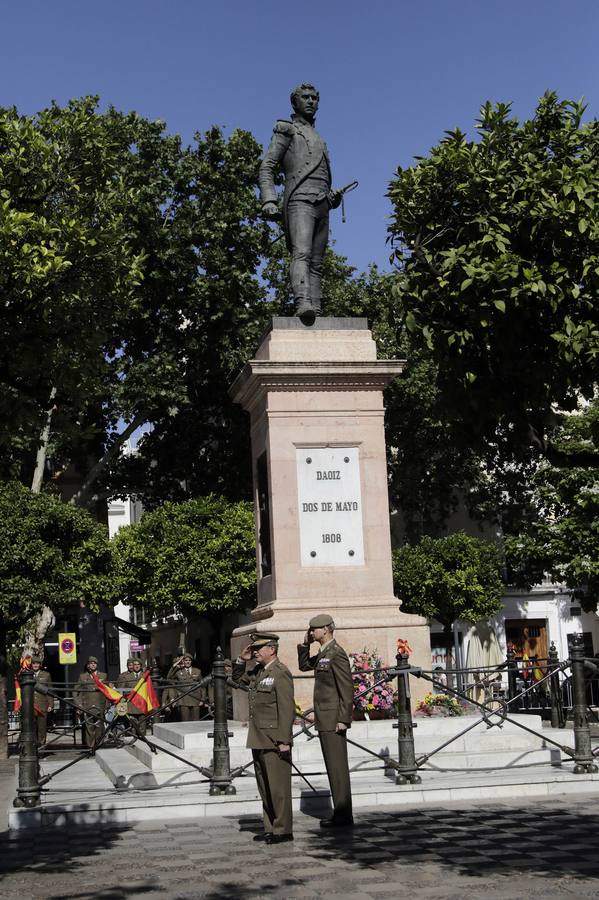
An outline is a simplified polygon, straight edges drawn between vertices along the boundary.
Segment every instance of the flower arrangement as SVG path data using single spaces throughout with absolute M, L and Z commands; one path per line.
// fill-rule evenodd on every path
M 415 713 L 424 716 L 459 716 L 463 714 L 464 710 L 457 699 L 446 694 L 439 693 L 439 694 L 428 693 L 418 705 Z
M 383 668 L 383 661 L 375 649 L 364 648 L 361 652 L 350 653 L 349 656 L 354 684 L 355 709 L 364 713 L 365 717 L 370 717 L 370 713 L 378 713 L 391 716 L 394 708 L 394 689 L 391 682 L 375 683 L 382 678 L 383 673 L 378 674 L 375 670 Z M 373 688 L 367 692 L 362 694 L 366 688 Z
M 398 638 L 397 641 L 397 653 L 402 656 L 408 656 L 412 653 L 412 649 L 406 639 Z

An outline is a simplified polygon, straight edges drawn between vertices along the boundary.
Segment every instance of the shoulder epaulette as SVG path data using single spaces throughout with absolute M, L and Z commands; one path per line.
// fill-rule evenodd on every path
M 281 119 L 276 121 L 273 131 L 276 133 L 283 134 L 289 136 L 293 134 L 293 125 L 291 121 L 287 120 Z

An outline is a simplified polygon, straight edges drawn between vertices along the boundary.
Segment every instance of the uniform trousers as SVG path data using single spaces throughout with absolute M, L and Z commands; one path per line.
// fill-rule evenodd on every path
M 179 706 L 180 717 L 182 722 L 199 721 L 200 715 L 200 710 L 199 706 Z
M 36 741 L 38 748 L 42 747 L 46 743 L 47 733 L 47 716 L 35 713 L 35 727 Z
M 286 214 L 286 229 L 291 250 L 290 277 L 294 297 L 298 305 L 309 302 L 316 313 L 320 314 L 322 310 L 322 297 L 321 278 L 325 252 L 328 240 L 329 226 L 329 205 L 326 199 L 315 203 L 299 199 L 291 199 L 288 204 Z
M 92 715 L 84 714 L 83 731 L 83 742 L 89 749 L 94 749 L 100 741 L 104 731 L 104 724 L 102 719 L 91 718 Z
M 334 810 L 333 814 L 336 819 L 352 819 L 352 807 L 351 786 L 349 772 L 346 732 L 339 732 L 319 731 L 319 737 L 333 801 Z
M 275 748 L 271 750 L 252 750 L 256 779 L 263 805 L 263 820 L 265 832 L 279 835 L 292 833 L 291 765 L 289 754 L 281 756 Z

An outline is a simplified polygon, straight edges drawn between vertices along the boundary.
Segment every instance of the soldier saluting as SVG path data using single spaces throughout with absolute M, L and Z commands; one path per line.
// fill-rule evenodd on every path
M 256 837 L 271 845 L 292 840 L 291 760 L 292 728 L 295 712 L 293 681 L 290 671 L 278 658 L 278 634 L 251 634 L 252 643 L 245 647 L 235 662 L 232 675 L 233 679 L 249 688 L 249 722 L 247 747 L 252 749 L 257 784 L 263 804 L 264 834 Z M 246 665 L 253 657 L 258 664 L 250 671 L 245 672 Z
M 273 137 L 260 167 L 259 180 L 264 216 L 271 219 L 282 217 L 287 246 L 291 254 L 290 278 L 296 306 L 296 314 L 306 324 L 312 324 L 322 313 L 321 277 L 329 230 L 329 210 L 340 205 L 343 192 L 332 190 L 331 169 L 327 146 L 314 127 L 315 118 L 319 103 L 319 92 L 310 83 L 302 83 L 291 93 L 291 103 L 294 111 L 290 119 L 280 119 L 275 123 Z M 274 179 L 280 167 L 286 178 L 281 212 L 278 205 Z
M 303 643 L 298 645 L 298 664 L 301 671 L 313 670 L 315 675 L 314 698 L 315 725 L 318 732 L 332 795 L 334 810 L 332 818 L 321 820 L 321 827 L 329 828 L 353 826 L 351 787 L 349 773 L 346 733 L 352 721 L 354 688 L 349 660 L 345 651 L 334 639 L 335 624 L 330 614 L 320 614 L 311 619 Z M 314 640 L 321 646 L 315 655 L 310 656 L 310 645 Z

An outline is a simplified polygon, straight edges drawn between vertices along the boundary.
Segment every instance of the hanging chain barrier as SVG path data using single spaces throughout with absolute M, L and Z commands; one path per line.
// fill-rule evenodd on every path
M 392 727 L 397 729 L 397 759 L 387 752 L 380 754 L 346 735 L 346 742 L 381 761 L 386 772 L 394 771 L 396 785 L 421 783 L 421 772 L 430 759 L 483 723 L 487 729 L 502 728 L 506 722 L 538 737 L 572 760 L 574 774 L 596 773 L 599 748 L 592 748 L 590 719 L 596 716 L 591 704 L 595 705 L 590 689 L 599 679 L 597 658 L 585 657 L 582 636 L 572 636 L 569 659 L 560 662 L 553 644 L 546 660 L 535 659 L 531 670 L 530 665 L 518 665 L 513 653 L 497 666 L 453 669 L 446 675 L 461 676 L 465 685 L 461 691 L 439 679 L 437 671 L 411 665 L 407 654 L 398 653 L 395 666 L 360 670 L 360 676 L 372 675 L 372 683 L 354 693 L 354 704 L 382 685 L 396 681 L 396 721 Z M 161 679 L 155 672 L 154 686 L 161 698 L 160 706 L 145 715 L 126 714 L 127 704 L 120 701 L 105 714 L 103 710 L 88 711 L 67 694 L 73 689 L 56 685 L 39 684 L 29 669 L 18 674 L 21 692 L 18 792 L 13 804 L 18 807 L 38 807 L 43 788 L 61 772 L 92 756 L 101 748 L 125 748 L 138 741 L 147 746 L 153 755 L 161 752 L 197 771 L 209 785 L 209 795 L 235 795 L 234 780 L 243 776 L 255 763 L 252 761 L 232 769 L 229 750 L 231 697 L 233 689 L 247 692 L 248 688 L 227 675 L 223 651 L 218 647 L 210 674 L 198 680 L 184 683 Z M 212 687 L 212 697 L 203 718 L 211 720 L 212 758 L 208 766 L 202 766 L 147 736 L 146 727 L 159 719 L 183 698 L 195 692 L 195 697 Z M 424 679 L 440 692 L 465 703 L 477 712 L 464 728 L 426 753 L 416 755 L 410 678 Z M 535 708 L 526 704 L 531 693 L 548 697 L 552 728 L 566 727 L 568 709 L 573 723 L 574 747 L 567 746 L 550 737 L 547 731 L 536 731 L 519 718 L 519 713 Z M 63 726 L 61 733 L 39 748 L 36 719 L 39 713 L 34 695 L 45 695 L 59 701 L 63 714 L 70 713 L 71 723 Z M 72 759 L 48 774 L 40 774 L 40 751 L 73 750 L 73 745 L 62 748 L 56 743 L 72 731 L 75 747 L 82 750 Z M 304 736 L 308 742 L 317 736 L 312 709 L 297 712 L 299 727 L 292 737 Z M 75 733 L 82 724 L 98 735 L 92 746 L 75 745 Z M 493 690 L 505 673 L 507 676 L 507 697 Z M 291 768 L 314 792 L 317 789 L 290 759 Z M 481 701 L 472 696 L 477 690 L 486 693 Z

